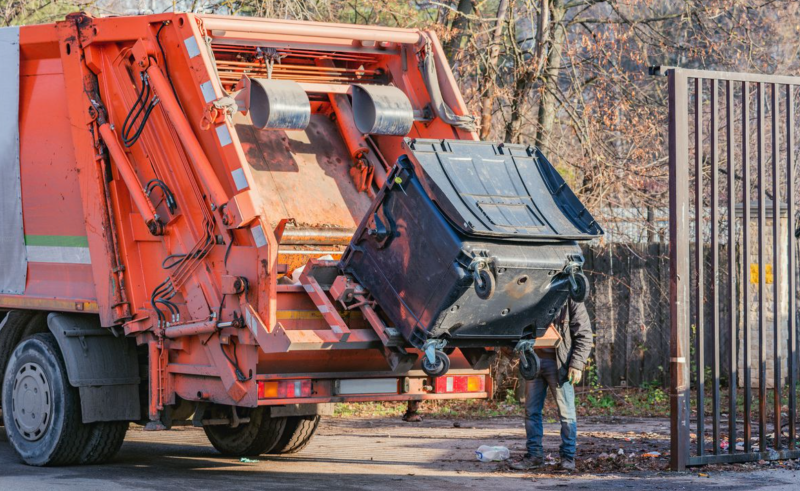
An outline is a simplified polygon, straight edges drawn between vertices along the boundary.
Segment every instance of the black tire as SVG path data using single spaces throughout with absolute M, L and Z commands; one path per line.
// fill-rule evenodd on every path
M 583 303 L 588 297 L 588 278 L 583 274 L 575 274 L 574 279 L 576 284 L 576 288 L 570 288 L 570 295 L 573 301 L 579 303 Z
M 430 364 L 427 357 L 423 352 L 421 369 L 428 375 L 432 377 L 438 377 L 446 374 L 450 366 L 450 361 L 448 356 L 442 351 L 435 351 L 435 364 Z
M 286 425 L 286 417 L 278 418 L 269 417 L 269 411 L 262 407 L 251 409 L 249 413 L 250 421 L 233 428 L 223 425 L 216 425 L 204 426 L 204 430 L 209 440 L 216 449 L 224 455 L 241 457 L 246 456 L 255 456 L 269 452 L 278 443 L 282 436 Z
M 53 466 L 74 464 L 79 461 L 90 435 L 90 428 L 82 423 L 78 389 L 69 385 L 66 369 L 60 350 L 54 337 L 48 333 L 35 335 L 21 342 L 13 351 L 5 372 L 2 394 L 4 422 L 8 439 L 15 451 L 27 464 L 37 466 Z
M 121 448 L 127 431 L 129 426 L 128 422 L 113 421 L 115 422 L 99 422 L 91 425 L 91 431 L 86 445 L 83 450 L 79 459 L 79 464 L 98 464 L 106 462 L 115 456 Z
M 520 375 L 526 380 L 532 380 L 537 377 L 540 369 L 540 360 L 534 351 L 526 351 L 521 357 L 519 367 Z
M 273 454 L 293 454 L 302 451 L 311 441 L 318 427 L 321 418 L 318 414 L 308 416 L 296 416 L 288 417 L 283 435 L 280 440 L 273 449 L 267 452 Z
M 496 281 L 492 273 L 485 269 L 480 269 L 479 274 L 481 281 L 475 281 L 474 286 L 477 296 L 482 299 L 487 300 L 493 296 L 496 286 Z

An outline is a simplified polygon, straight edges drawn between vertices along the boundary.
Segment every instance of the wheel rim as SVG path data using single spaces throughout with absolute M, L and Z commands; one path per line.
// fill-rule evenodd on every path
M 30 441 L 36 441 L 42 437 L 50 422 L 52 403 L 52 396 L 50 386 L 42 368 L 37 363 L 26 363 L 17 371 L 12 392 L 12 413 L 15 426 L 23 438 Z
M 423 361 L 423 364 L 426 369 L 432 372 L 435 372 L 442 368 L 443 362 L 438 358 L 436 358 L 434 363 L 432 365 L 426 357 Z

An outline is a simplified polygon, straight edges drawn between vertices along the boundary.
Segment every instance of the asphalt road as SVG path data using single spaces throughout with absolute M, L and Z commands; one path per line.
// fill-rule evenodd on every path
M 202 430 L 187 428 L 162 432 L 144 432 L 138 427 L 132 427 L 120 453 L 112 462 L 104 465 L 61 468 L 34 468 L 23 465 L 8 444 L 4 429 L 0 426 L 0 490 L 102 490 L 106 491 L 154 489 L 189 490 L 240 490 L 289 489 L 330 491 L 334 489 L 374 490 L 394 489 L 487 490 L 637 489 L 660 490 L 800 490 L 800 472 L 782 469 L 759 470 L 752 472 L 709 472 L 707 477 L 696 472 L 681 474 L 653 470 L 628 473 L 592 473 L 588 470 L 569 475 L 550 470 L 534 474 L 511 471 L 502 463 L 478 463 L 473 452 L 481 444 L 506 445 L 517 455 L 524 449 L 524 433 L 518 420 L 497 419 L 460 423 L 460 427 L 454 427 L 453 421 L 429 421 L 413 424 L 392 420 L 329 419 L 322 425 L 316 438 L 304 452 L 296 456 L 262 457 L 255 463 L 245 463 L 218 455 L 207 441 Z M 630 427 L 666 438 L 665 421 L 643 420 L 609 424 L 583 424 L 582 431 L 616 438 Z M 557 455 L 558 436 L 556 424 L 547 424 L 545 445 Z M 586 442 L 588 448 L 602 444 Z

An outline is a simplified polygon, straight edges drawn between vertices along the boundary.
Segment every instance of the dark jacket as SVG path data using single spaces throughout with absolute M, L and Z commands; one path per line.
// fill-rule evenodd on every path
M 556 351 L 557 367 L 562 378 L 566 378 L 570 367 L 583 371 L 593 345 L 593 334 L 588 313 L 584 304 L 574 302 L 570 299 L 554 320 L 554 324 L 563 338 Z

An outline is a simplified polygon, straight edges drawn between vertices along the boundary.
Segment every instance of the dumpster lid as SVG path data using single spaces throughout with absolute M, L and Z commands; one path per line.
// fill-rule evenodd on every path
M 405 139 L 410 159 L 421 182 L 427 193 L 454 226 L 466 235 L 513 238 L 524 240 L 589 240 L 603 235 L 603 231 L 551 164 L 538 149 L 532 146 L 456 140 Z

